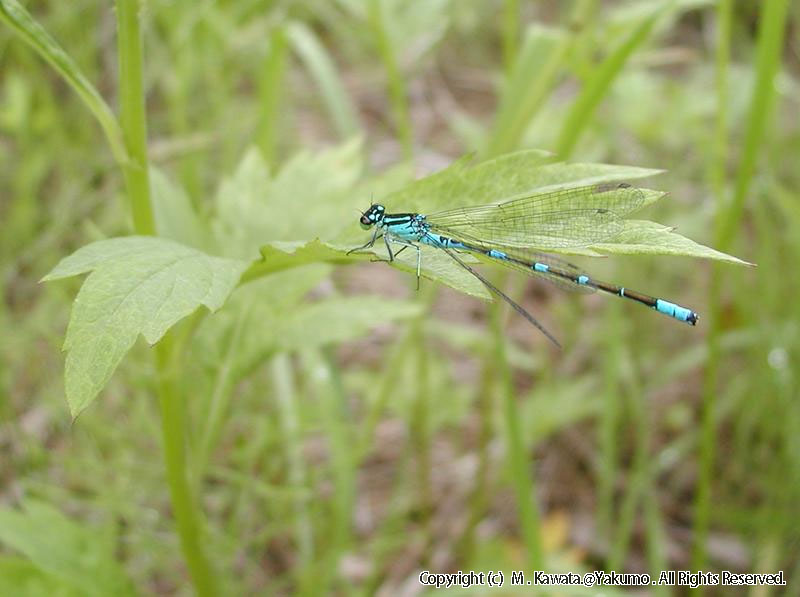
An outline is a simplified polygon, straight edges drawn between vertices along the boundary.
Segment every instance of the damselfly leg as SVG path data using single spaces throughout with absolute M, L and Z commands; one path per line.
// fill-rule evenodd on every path
M 359 252 L 372 247 L 378 238 L 385 235 L 381 230 L 376 228 L 374 233 L 370 240 L 365 243 L 365 244 L 347 251 L 346 255 Z
M 414 248 L 417 252 L 417 266 L 416 270 L 417 282 L 416 288 L 418 291 L 420 287 L 421 267 L 421 250 L 419 245 L 411 242 L 399 240 L 395 238 L 391 238 L 385 234 L 384 238 L 389 256 L 389 262 L 391 262 L 404 250 L 409 247 Z M 393 253 L 391 248 L 390 243 L 401 245 L 401 248 L 395 253 Z

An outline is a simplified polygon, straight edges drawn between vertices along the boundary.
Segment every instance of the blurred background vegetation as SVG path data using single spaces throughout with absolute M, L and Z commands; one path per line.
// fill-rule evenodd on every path
M 427 282 L 415 293 L 413 277 L 376 262 L 347 267 L 318 263 L 268 276 L 240 287 L 220 313 L 190 318 L 178 327 L 192 339 L 181 354 L 178 391 L 185 407 L 186 473 L 200 523 L 199 555 L 178 538 L 165 472 L 153 350 L 140 340 L 94 405 L 72 424 L 64 398 L 62 343 L 78 281 L 37 284 L 60 258 L 90 241 L 133 233 L 127 187 L 105 136 L 80 96 L 18 35 L 6 1 L 0 37 L 0 267 L 3 293 L 0 303 L 0 594 L 417 594 L 419 570 L 609 570 L 652 573 L 672 569 L 785 572 L 789 585 L 774 593 L 800 594 L 800 406 L 798 386 L 800 291 L 800 3 L 784 1 L 675 0 L 540 2 L 517 0 L 388 0 L 173 2 L 141 5 L 141 31 L 151 193 L 159 233 L 216 254 L 252 257 L 259 240 L 309 240 L 331 226 L 357 234 L 356 209 L 472 150 L 483 158 L 522 148 L 544 148 L 565 159 L 667 169 L 647 185 L 671 192 L 647 214 L 696 240 L 758 264 L 751 269 L 678 258 L 628 257 L 582 263 L 598 276 L 691 306 L 702 315 L 695 330 L 605 296 L 571 296 L 516 275 L 493 278 L 556 333 L 566 348 L 560 352 L 509 310 Z M 114 109 L 136 96 L 119 68 L 118 11 L 137 10 L 136 2 L 40 1 L 24 3 Z

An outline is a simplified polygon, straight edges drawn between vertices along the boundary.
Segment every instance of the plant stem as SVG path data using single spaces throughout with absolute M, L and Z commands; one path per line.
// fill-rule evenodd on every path
M 718 381 L 720 320 L 721 274 L 718 264 L 713 263 L 709 291 L 709 329 L 707 340 L 708 356 L 703 385 L 703 397 L 700 416 L 701 424 L 699 439 L 699 474 L 693 509 L 693 542 L 691 558 L 693 570 L 702 570 L 706 561 L 706 544 L 710 515 L 711 481 L 714 456 L 714 441 L 716 433 L 714 415 Z M 725 187 L 724 183 L 727 139 L 726 119 L 728 104 L 727 86 L 732 18 L 732 4 L 730 0 L 721 0 L 717 7 L 717 27 L 716 68 L 715 77 L 717 97 L 715 134 L 712 145 L 714 149 L 710 177 L 716 196 L 716 206 L 720 214 L 724 209 Z M 692 592 L 703 593 L 699 587 Z
M 341 77 L 330 54 L 311 29 L 301 23 L 296 22 L 290 24 L 287 28 L 287 36 L 298 56 L 302 61 L 319 88 L 319 95 L 329 114 L 338 135 L 342 140 L 346 140 L 359 133 L 358 112 L 353 102 L 349 97 Z
M 555 43 L 543 62 L 535 39 L 529 32 L 520 48 L 515 49 L 513 64 L 508 65 L 506 69 L 506 79 L 498 110 L 487 145 L 487 157 L 493 157 L 517 148 L 525 132 L 552 90 L 557 76 L 564 68 L 569 54 L 586 23 L 590 20 L 594 7 L 594 0 L 576 0 L 570 16 L 572 34 L 565 34 Z
M 279 412 L 288 469 L 289 484 L 295 489 L 304 488 L 308 485 L 306 468 L 302 453 L 302 438 L 300 424 L 299 402 L 293 377 L 294 371 L 288 353 L 279 353 L 272 359 L 270 370 L 276 402 Z M 294 527 L 297 556 L 297 561 L 294 567 L 297 587 L 297 594 L 302 595 L 310 594 L 311 586 L 308 576 L 313 567 L 315 554 L 314 541 L 314 528 L 306 498 L 298 496 L 294 501 Z
M 133 217 L 134 228 L 138 234 L 151 235 L 156 233 L 152 207 L 150 203 L 147 151 L 147 133 L 142 71 L 142 46 L 138 15 L 139 5 L 138 0 L 117 0 L 117 7 L 119 68 L 120 72 L 119 90 L 120 100 L 120 118 L 128 159 L 123 165 L 123 169 Z
M 115 160 L 122 166 L 127 160 L 121 128 L 112 110 L 97 90 L 82 73 L 77 65 L 40 24 L 34 20 L 24 7 L 15 0 L 3 0 L 0 4 L 0 20 L 6 23 L 20 38 L 37 52 L 40 57 L 47 61 L 64 80 L 71 86 L 98 121 L 104 132 Z
M 715 224 L 715 244 L 719 250 L 729 251 L 736 228 L 741 220 L 746 196 L 749 190 L 775 94 L 774 78 L 779 66 L 788 4 L 787 0 L 775 0 L 763 4 L 757 43 L 756 78 L 747 119 L 744 147 L 735 183 L 733 198 L 729 205 L 725 205 L 722 189 L 718 187 L 717 216 Z M 699 476 L 694 506 L 692 568 L 696 570 L 704 569 L 706 562 L 706 546 L 711 514 L 711 487 L 715 457 L 716 424 L 715 419 L 719 361 L 719 340 L 722 325 L 721 300 L 721 271 L 716 263 L 712 269 L 709 306 L 708 364 L 705 372 L 703 401 L 701 415 L 700 456 Z M 727 91 L 721 87 L 726 84 L 731 28 L 731 2 L 725 1 L 718 5 L 718 18 L 720 23 L 717 55 L 718 119 L 724 118 L 727 111 Z M 725 123 L 718 121 L 716 145 L 725 146 Z M 725 154 L 718 149 L 716 159 L 723 160 Z M 724 164 L 717 164 L 716 172 L 724 172 Z M 704 589 L 698 588 L 694 593 L 702 593 Z
M 621 441 L 619 430 L 619 414 L 621 410 L 622 392 L 619 363 L 622 362 L 622 349 L 623 341 L 619 332 L 623 325 L 619 303 L 610 301 L 606 310 L 608 315 L 606 319 L 608 327 L 606 335 L 604 377 L 605 384 L 604 393 L 604 406 L 601 417 L 601 435 L 600 476 L 598 481 L 599 493 L 597 515 L 598 525 L 601 535 L 607 538 L 609 544 L 613 543 L 615 532 L 613 524 L 614 516 L 614 498 L 617 474 L 618 447 Z M 610 559 L 611 552 L 607 554 Z
M 484 362 L 476 397 L 480 427 L 478 437 L 478 465 L 472 484 L 472 489 L 469 499 L 469 515 L 466 528 L 459 543 L 458 550 L 458 561 L 467 564 L 472 561 L 474 555 L 476 530 L 481 520 L 485 517 L 489 502 L 490 488 L 489 484 L 490 480 L 489 472 L 491 464 L 490 443 L 492 439 L 493 428 L 492 424 L 494 409 L 494 404 L 492 390 L 494 383 L 494 373 L 491 359 L 487 357 Z
M 417 357 L 415 365 L 415 385 L 416 393 L 413 403 L 410 424 L 410 438 L 413 449 L 419 493 L 418 498 L 418 506 L 420 514 L 420 522 L 425 538 L 425 550 L 420 558 L 423 564 L 427 563 L 433 543 L 432 529 L 430 524 L 434 505 L 432 481 L 432 437 L 429 389 L 430 385 L 429 352 L 426 345 L 425 329 L 426 317 L 436 297 L 437 287 L 428 283 L 420 290 L 418 300 L 425 306 L 420 315 L 411 321 L 411 342 L 415 348 L 414 353 Z
M 560 158 L 565 159 L 570 156 L 580 136 L 584 131 L 595 109 L 607 92 L 615 78 L 620 74 L 625 64 L 634 51 L 647 40 L 655 24 L 664 11 L 663 7 L 656 10 L 636 27 L 598 67 L 593 76 L 589 79 L 571 107 L 564 121 L 557 144 L 556 152 Z
M 263 156 L 274 171 L 277 152 L 277 127 L 280 120 L 280 112 L 284 75 L 287 59 L 287 43 L 285 29 L 281 26 L 275 26 L 270 35 L 270 41 L 269 54 L 265 60 L 259 80 L 259 116 L 257 130 L 257 142 Z
M 390 100 L 397 133 L 400 138 L 403 154 L 406 160 L 411 160 L 413 156 L 413 131 L 410 118 L 406 85 L 398 65 L 396 56 L 383 14 L 382 0 L 369 0 L 368 5 L 368 13 L 369 23 L 374 33 L 379 53 L 384 64 L 388 81 Z
M 240 341 L 252 307 L 252 301 L 240 309 L 237 319 L 226 346 L 223 358 L 217 367 L 217 373 L 202 430 L 192 458 L 193 484 L 195 491 L 199 489 L 206 475 L 211 454 L 219 439 L 224 424 L 230 401 L 232 388 L 235 382 L 234 373 L 235 357 L 240 346 Z
M 521 428 L 521 416 L 517 405 L 505 348 L 505 338 L 503 332 L 503 303 L 494 300 L 489 307 L 494 340 L 495 358 L 495 370 L 500 383 L 505 423 L 506 443 L 517 504 L 518 516 L 527 553 L 527 565 L 529 570 L 544 570 L 544 563 L 539 514 L 536 504 L 535 482 L 529 469 L 527 454 Z
M 193 583 L 197 595 L 210 596 L 218 594 L 216 583 L 209 563 L 200 545 L 200 527 L 196 509 L 186 477 L 185 430 L 185 416 L 183 400 L 178 391 L 175 382 L 176 371 L 174 365 L 171 334 L 167 334 L 155 347 L 158 370 L 159 399 L 162 423 L 162 439 L 168 484 L 170 489 L 172 508 L 176 521 L 182 549 Z
M 615 520 L 615 535 L 611 542 L 607 564 L 608 568 L 612 570 L 620 570 L 624 565 L 625 559 L 632 541 L 637 511 L 642 500 L 646 497 L 645 493 L 648 487 L 648 451 L 650 432 L 645 410 L 640 399 L 644 394 L 637 380 L 631 380 L 631 387 L 627 395 L 630 410 L 633 420 L 633 427 L 636 431 L 636 442 L 629 480 L 626 484 L 626 492 L 622 499 L 618 515 Z
M 187 476 L 185 445 L 186 418 L 181 397 L 176 384 L 175 347 L 172 333 L 168 332 L 155 347 L 164 454 L 168 484 L 182 549 L 197 595 L 212 596 L 218 593 L 214 576 L 200 543 L 200 516 L 191 494 Z M 135 233 L 145 235 L 155 234 L 156 230 L 149 190 L 146 118 L 142 69 L 142 48 L 138 0 L 117 0 L 118 48 L 120 71 L 120 119 L 128 160 L 123 166 L 127 189 L 131 204 Z
M 346 395 L 333 348 L 319 351 L 309 351 L 304 355 L 305 373 L 313 387 L 322 412 L 322 417 L 331 446 L 331 470 L 334 487 L 331 516 L 327 534 L 327 545 L 323 556 L 318 559 L 320 566 L 312 584 L 315 594 L 329 594 L 335 591 L 332 586 L 342 556 L 350 542 L 350 528 L 353 512 L 356 473 L 352 439 L 353 433 Z
M 520 29 L 519 6 L 519 0 L 505 0 L 503 7 L 503 27 L 502 31 L 503 51 L 503 56 L 505 71 L 508 75 L 512 69 L 516 55 Z
M 732 28 L 732 0 L 720 0 L 717 6 L 716 16 L 717 38 L 715 57 L 716 114 L 714 130 L 712 141 L 712 158 L 710 162 L 710 179 L 715 191 L 720 207 L 725 187 L 727 154 L 728 75 L 730 56 L 730 43 Z
M 741 218 L 745 199 L 750 187 L 775 96 L 774 79 L 780 65 L 780 60 L 786 26 L 785 24 L 788 7 L 788 0 L 770 0 L 761 4 L 756 61 L 756 78 L 747 121 L 743 152 L 737 172 L 732 203 L 721 215 L 722 219 L 717 243 L 720 250 L 727 252 Z

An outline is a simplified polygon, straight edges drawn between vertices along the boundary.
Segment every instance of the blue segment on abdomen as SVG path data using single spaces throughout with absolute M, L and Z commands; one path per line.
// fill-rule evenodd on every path
M 662 299 L 657 299 L 655 305 L 655 309 L 661 313 L 682 321 L 686 322 L 693 318 L 693 312 L 692 310 L 678 305 Z
M 544 273 L 549 271 L 549 266 L 546 264 L 535 262 L 532 267 L 535 271 Z
M 585 275 L 579 275 L 577 279 L 577 283 L 582 285 L 586 285 L 589 281 L 589 277 Z
M 493 249 L 488 251 L 488 256 L 493 258 L 506 260 L 508 258 L 507 254 L 501 251 L 495 250 Z

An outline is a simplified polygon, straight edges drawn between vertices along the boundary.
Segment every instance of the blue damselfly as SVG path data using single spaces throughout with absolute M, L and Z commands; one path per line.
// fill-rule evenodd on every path
M 457 253 L 464 252 L 480 255 L 508 267 L 539 277 L 566 289 L 584 291 L 601 291 L 641 303 L 661 313 L 694 326 L 699 318 L 695 312 L 672 302 L 592 278 L 575 266 L 562 259 L 546 254 L 548 250 L 554 251 L 585 248 L 611 240 L 623 231 L 623 217 L 646 203 L 644 193 L 627 183 L 593 185 L 527 194 L 493 204 L 458 208 L 427 215 L 416 213 L 387 213 L 383 204 L 373 204 L 358 219 L 362 228 L 368 230 L 374 227 L 374 233 L 368 242 L 352 251 L 368 249 L 380 238 L 384 239 L 390 261 L 409 246 L 417 251 L 417 286 L 421 272 L 421 243 L 441 249 L 462 267 L 475 276 L 492 292 L 504 300 L 558 346 L 556 339 L 529 313 L 463 260 Z M 402 246 L 396 253 L 392 249 L 392 244 Z

